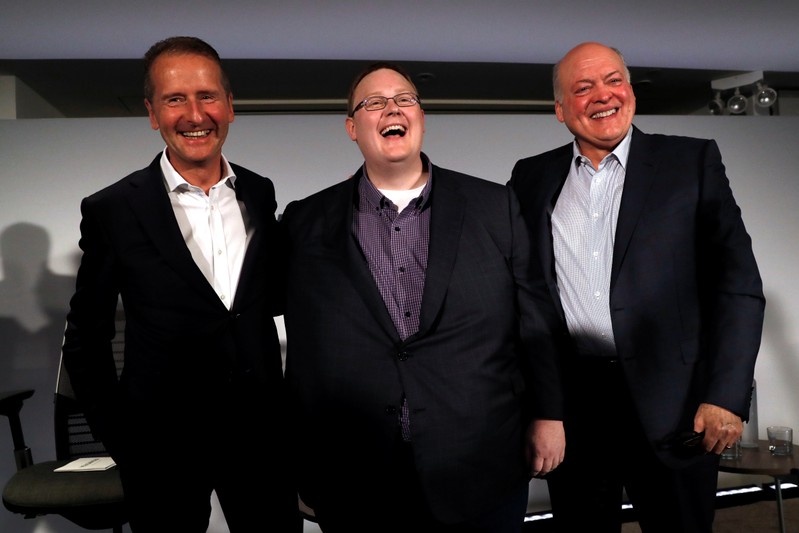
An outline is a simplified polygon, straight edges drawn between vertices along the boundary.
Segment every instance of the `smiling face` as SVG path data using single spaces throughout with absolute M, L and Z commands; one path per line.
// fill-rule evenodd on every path
M 419 104 L 400 108 L 391 97 L 408 92 L 416 94 L 416 89 L 411 82 L 398 72 L 387 68 L 381 68 L 365 76 L 355 88 L 352 99 L 356 104 L 369 96 L 380 95 L 388 98 L 386 107 L 380 110 L 370 111 L 362 108 L 346 119 L 345 127 L 351 139 L 357 143 L 370 170 L 392 165 L 419 165 L 424 131 L 424 113 Z
M 564 123 L 577 140 L 582 153 L 597 164 L 604 156 L 611 152 L 626 135 L 631 125 L 635 111 L 635 97 L 621 57 L 613 49 L 597 43 L 583 43 L 572 50 L 560 61 L 558 76 L 560 100 L 555 102 L 555 110 L 558 120 Z
M 180 174 L 197 169 L 220 170 L 221 152 L 230 124 L 234 119 L 232 104 L 232 95 L 225 92 L 219 65 L 209 58 L 201 55 L 180 53 L 182 54 L 165 54 L 158 57 L 151 66 L 150 75 L 153 85 L 152 101 L 145 100 L 152 128 L 158 130 L 166 143 L 170 162 Z

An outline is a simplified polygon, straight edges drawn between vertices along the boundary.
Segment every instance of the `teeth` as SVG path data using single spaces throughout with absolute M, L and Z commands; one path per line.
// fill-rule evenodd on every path
M 388 126 L 380 132 L 382 136 L 386 136 L 393 132 L 396 132 L 403 136 L 406 130 L 404 126 L 398 125 L 392 125 Z
M 203 130 L 199 131 L 191 131 L 183 132 L 182 135 L 186 137 L 193 137 L 197 138 L 206 136 L 210 134 L 211 130 Z
M 593 115 L 592 114 L 592 118 L 602 118 L 610 116 L 616 113 L 618 111 L 614 108 L 604 112 L 597 113 Z

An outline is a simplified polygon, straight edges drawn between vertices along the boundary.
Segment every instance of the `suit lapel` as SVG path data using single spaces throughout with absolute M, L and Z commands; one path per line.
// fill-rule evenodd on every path
M 353 223 L 354 211 L 357 200 L 357 185 L 363 174 L 359 171 L 336 191 L 340 195 L 328 203 L 326 210 L 326 221 L 325 246 L 342 262 L 341 267 L 364 302 L 373 317 L 389 336 L 398 341 L 399 336 L 372 275 L 353 230 Z
M 563 310 L 557 286 L 552 227 L 552 216 L 557 200 L 569 173 L 573 155 L 573 144 L 565 145 L 549 162 L 544 169 L 543 176 L 545 183 L 543 190 L 543 211 L 541 215 L 547 219 L 539 226 L 543 232 L 538 237 L 538 253 L 542 261 L 544 272 L 552 299 L 561 318 L 565 320 L 565 314 Z
M 450 282 L 451 275 L 457 255 L 465 210 L 465 200 L 451 184 L 452 176 L 445 170 L 434 166 L 431 199 L 430 235 L 427 266 L 420 315 L 419 332 L 410 339 L 420 335 L 424 335 L 433 324 L 443 304 Z
M 235 187 L 236 198 L 244 203 L 250 225 L 254 230 L 247 246 L 242 264 L 233 304 L 233 308 L 241 308 L 246 299 L 259 295 L 256 291 L 249 290 L 254 276 L 269 274 L 265 272 L 258 272 L 254 271 L 258 262 L 258 252 L 261 246 L 269 245 L 262 240 L 269 239 L 271 233 L 268 225 L 273 221 L 266 218 L 266 213 L 274 213 L 277 205 L 265 206 L 264 197 L 253 195 L 253 189 L 249 187 L 251 177 L 246 175 L 242 169 L 234 168 L 237 176 Z
M 221 304 L 213 289 L 195 263 L 188 248 L 185 243 L 167 195 L 160 166 L 160 154 L 151 164 L 145 172 L 131 180 L 131 190 L 128 197 L 132 210 L 137 216 L 143 230 L 164 259 L 175 271 L 186 277 L 189 285 L 196 288 Z
M 629 152 L 622 199 L 618 215 L 614 246 L 610 285 L 612 291 L 631 239 L 641 215 L 647 204 L 647 199 L 655 179 L 655 159 L 649 136 L 634 128 Z

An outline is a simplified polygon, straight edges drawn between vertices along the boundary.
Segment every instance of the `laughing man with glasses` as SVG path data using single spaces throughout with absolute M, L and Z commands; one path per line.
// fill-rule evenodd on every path
M 286 207 L 282 221 L 289 243 L 286 320 L 288 346 L 287 375 L 294 415 L 300 498 L 313 508 L 324 533 L 378 531 L 392 533 L 409 531 L 519 533 L 523 527 L 530 477 L 549 473 L 563 460 L 565 444 L 555 357 L 548 326 L 555 313 L 541 280 L 529 278 L 529 241 L 514 193 L 506 186 L 435 166 L 422 150 L 426 119 L 413 81 L 398 65 L 374 64 L 355 79 L 348 101 L 347 132 L 366 160 L 351 178 Z

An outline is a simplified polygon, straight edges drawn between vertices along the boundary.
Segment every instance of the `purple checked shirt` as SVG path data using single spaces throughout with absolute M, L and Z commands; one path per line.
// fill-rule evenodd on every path
M 421 194 L 399 213 L 396 205 L 380 193 L 368 179 L 365 167 L 359 185 L 359 204 L 354 217 L 354 230 L 380 293 L 401 339 L 405 339 L 417 332 L 428 257 L 430 210 L 430 196 L 432 173 L 428 174 L 429 178 Z M 430 169 L 429 161 L 423 155 L 423 163 Z
M 428 180 L 420 195 L 399 212 L 397 206 L 382 194 L 367 178 L 365 164 L 358 188 L 359 199 L 353 222 L 355 235 L 366 258 L 373 277 L 401 340 L 404 340 L 418 331 L 420 313 L 428 256 L 432 170 L 428 158 L 422 153 L 422 160 L 428 171 Z M 399 416 L 401 432 L 404 441 L 411 441 L 408 399 L 403 396 Z

